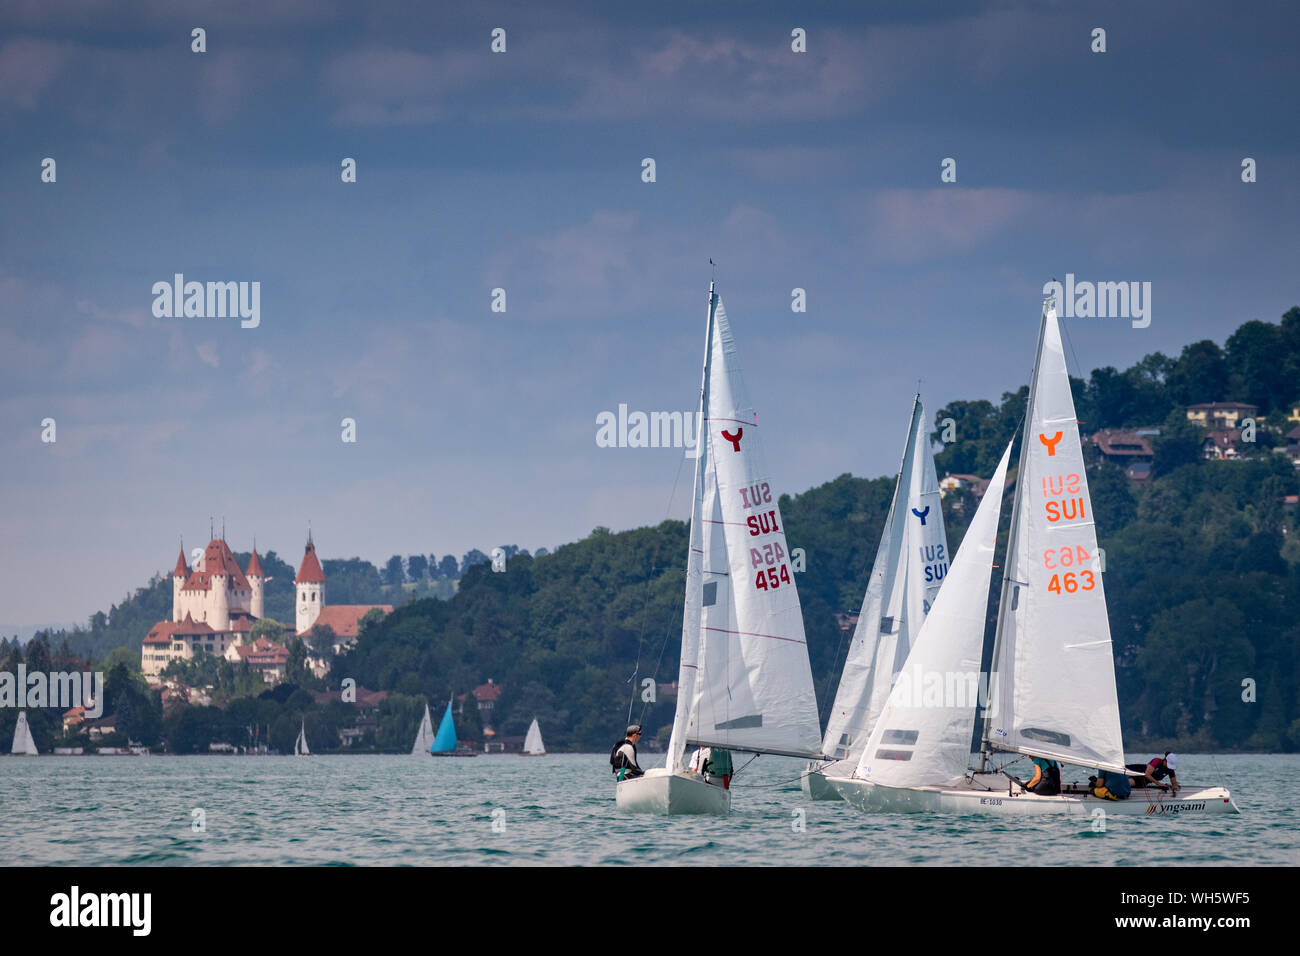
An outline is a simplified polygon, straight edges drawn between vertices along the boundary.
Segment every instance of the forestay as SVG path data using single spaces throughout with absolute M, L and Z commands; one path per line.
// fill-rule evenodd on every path
M 1042 756 L 1077 765 L 1123 771 L 1124 763 L 1110 631 L 1090 498 L 1058 319 L 1053 305 L 1045 310 L 1020 457 L 1016 502 L 995 648 L 996 692 L 986 738 L 992 748 Z
M 971 734 L 980 692 L 980 660 L 984 637 L 989 582 L 1011 445 L 1008 445 L 962 542 L 946 580 L 922 626 L 906 662 L 863 751 L 855 776 L 889 787 L 948 786 L 962 782 L 969 762 Z

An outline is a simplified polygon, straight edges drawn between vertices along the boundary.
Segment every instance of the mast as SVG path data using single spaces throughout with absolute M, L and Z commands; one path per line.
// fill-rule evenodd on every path
M 994 691 L 999 695 L 1009 690 L 1002 685 L 1001 676 L 994 680 L 1007 619 L 1011 612 L 1010 597 L 1015 587 L 1027 583 L 1013 580 L 1011 572 L 1021 570 L 1012 564 L 1017 551 L 1021 497 L 1025 487 L 1023 463 L 1026 459 L 1026 451 L 1033 427 L 1032 414 L 1036 397 L 1048 308 L 1054 297 L 1050 296 L 1044 299 L 1040 326 L 1023 423 L 1016 484 L 1013 497 L 1012 518 L 1005 558 L 997 619 L 990 663 L 990 696 L 985 702 L 984 727 L 981 744 L 979 772 L 986 770 L 988 754 L 993 750 L 989 736 L 991 724 L 992 698 Z
M 690 521 L 685 599 L 682 629 L 677 701 L 667 757 L 666 767 L 671 772 L 680 768 L 686 745 L 687 729 L 698 667 L 698 650 L 700 623 L 700 599 L 703 532 L 702 533 L 700 507 L 706 461 L 706 439 L 708 432 L 704 423 L 709 407 L 709 386 L 712 363 L 712 349 L 716 303 L 715 282 L 711 278 L 708 301 L 705 344 L 696 435 L 696 465 L 693 479 L 692 512 Z

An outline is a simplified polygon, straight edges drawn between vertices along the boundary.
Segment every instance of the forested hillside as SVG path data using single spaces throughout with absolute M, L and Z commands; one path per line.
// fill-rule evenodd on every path
M 1089 444 L 1085 448 L 1099 542 L 1106 555 L 1105 574 L 1125 739 L 1135 750 L 1167 743 L 1194 749 L 1300 750 L 1300 536 L 1294 499 L 1300 488 L 1290 454 L 1281 454 L 1287 414 L 1300 400 L 1300 309 L 1291 309 L 1278 324 L 1247 322 L 1220 347 L 1211 342 L 1193 343 L 1176 360 L 1154 353 L 1126 371 L 1103 368 L 1073 382 L 1083 433 L 1123 426 L 1158 425 L 1151 479 L 1139 486 Z M 363 687 L 392 693 L 379 729 L 378 746 L 398 746 L 413 736 L 424 698 L 438 705 L 492 678 L 504 689 L 493 714 L 498 733 L 517 736 L 537 716 L 552 749 L 605 749 L 630 715 L 648 725 L 650 738 L 671 721 L 678 657 L 687 533 L 683 522 L 615 534 L 599 527 L 588 537 L 536 558 L 513 548 L 505 571 L 494 572 L 481 552 L 439 562 L 394 558 L 382 570 L 358 559 L 325 562 L 330 602 L 399 604 L 392 616 L 364 628 L 355 650 L 336 659 L 328 684 L 350 677 Z M 781 501 L 790 549 L 803 549 L 804 570 L 796 574 L 822 714 L 833 694 L 847 633 L 835 615 L 857 613 L 892 492 L 893 479 L 844 476 Z M 1028 391 L 1023 386 L 998 402 L 952 402 L 934 415 L 938 471 L 988 476 L 1021 419 Z M 171 579 L 159 577 L 84 630 L 54 635 L 46 646 L 102 659 L 114 646 L 137 651 L 149 626 L 171 613 Z M 1242 460 L 1208 461 L 1201 456 L 1205 430 L 1187 421 L 1184 405 L 1228 399 L 1259 406 L 1257 441 L 1242 445 Z M 292 621 L 293 567 L 269 552 L 267 615 Z M 951 549 L 955 551 L 977 502 L 967 488 L 943 501 Z M 459 581 L 441 600 L 420 596 L 436 592 L 435 568 L 447 562 Z M 653 703 L 641 700 L 641 680 L 654 678 L 660 691 Z M 277 712 L 275 734 L 291 734 L 297 718 Z M 310 731 L 326 724 L 301 695 Z M 1007 495 L 1001 539 L 1003 547 L 1011 496 Z

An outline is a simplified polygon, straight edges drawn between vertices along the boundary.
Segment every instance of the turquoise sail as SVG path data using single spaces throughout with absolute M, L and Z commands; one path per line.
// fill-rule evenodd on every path
M 454 751 L 457 747 L 458 743 L 453 722 L 451 701 L 449 701 L 446 711 L 430 748 L 431 753 Z

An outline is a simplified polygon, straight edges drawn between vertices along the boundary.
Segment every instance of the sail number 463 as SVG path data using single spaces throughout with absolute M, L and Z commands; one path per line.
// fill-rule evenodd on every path
M 1073 572 L 1052 575 L 1051 579 L 1048 585 L 1048 591 L 1058 594 L 1065 593 L 1074 593 L 1080 590 L 1088 591 L 1095 587 L 1095 580 L 1093 572 L 1088 569 L 1077 573 Z

